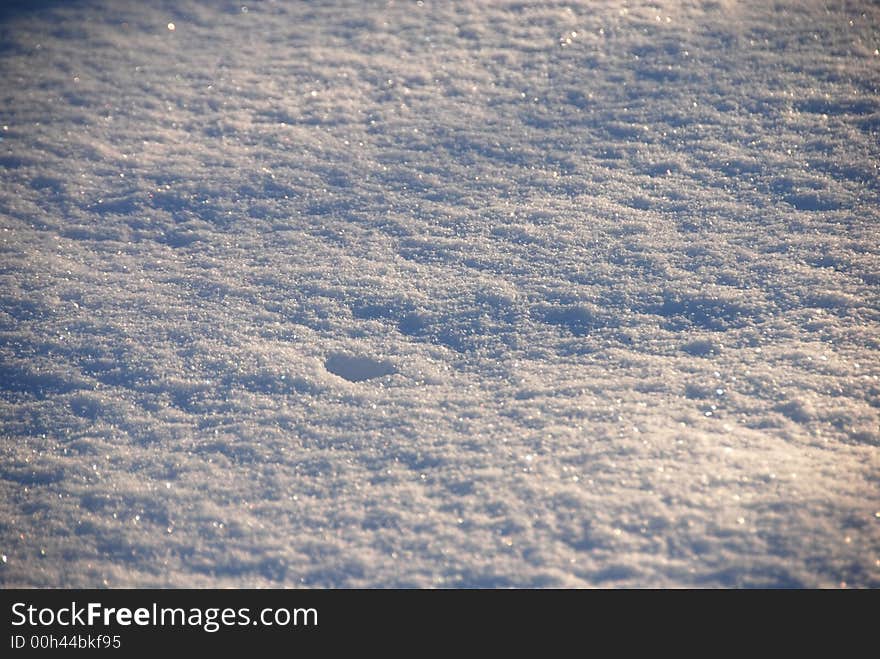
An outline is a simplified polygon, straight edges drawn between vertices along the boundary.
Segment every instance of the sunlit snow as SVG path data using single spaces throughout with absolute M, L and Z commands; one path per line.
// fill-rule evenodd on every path
M 43 0 L 5 4 L 0 15 L 0 578 L 2 586 L 475 587 L 879 587 L 880 573 L 880 6 L 860 1 L 416 2 L 173 1 Z

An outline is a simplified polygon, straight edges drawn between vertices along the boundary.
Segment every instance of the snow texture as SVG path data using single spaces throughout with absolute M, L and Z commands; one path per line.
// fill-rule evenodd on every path
M 44 0 L 3 5 L 0 26 L 0 578 L 1 586 L 492 587 L 880 587 L 880 5 L 852 0 L 593 2 L 349 2 Z

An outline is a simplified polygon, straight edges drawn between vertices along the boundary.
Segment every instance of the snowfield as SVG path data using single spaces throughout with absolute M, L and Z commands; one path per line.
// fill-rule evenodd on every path
M 880 587 L 880 5 L 855 1 L 508 2 L 42 1 L 5 5 L 0 18 L 0 579 L 2 587 Z

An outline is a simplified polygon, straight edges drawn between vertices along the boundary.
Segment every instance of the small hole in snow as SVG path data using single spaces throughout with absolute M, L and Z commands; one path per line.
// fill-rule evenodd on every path
M 341 353 L 334 353 L 325 360 L 325 367 L 329 372 L 352 382 L 359 382 L 392 374 L 397 372 L 391 361 L 364 356 L 358 356 Z

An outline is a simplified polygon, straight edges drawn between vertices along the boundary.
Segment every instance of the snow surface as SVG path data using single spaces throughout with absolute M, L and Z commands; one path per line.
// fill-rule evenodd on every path
M 509 2 L 287 2 L 46 0 L 4 5 L 0 22 L 0 429 L 0 584 L 7 586 L 605 587 L 880 586 L 880 53 L 880 5 L 857 1 Z

